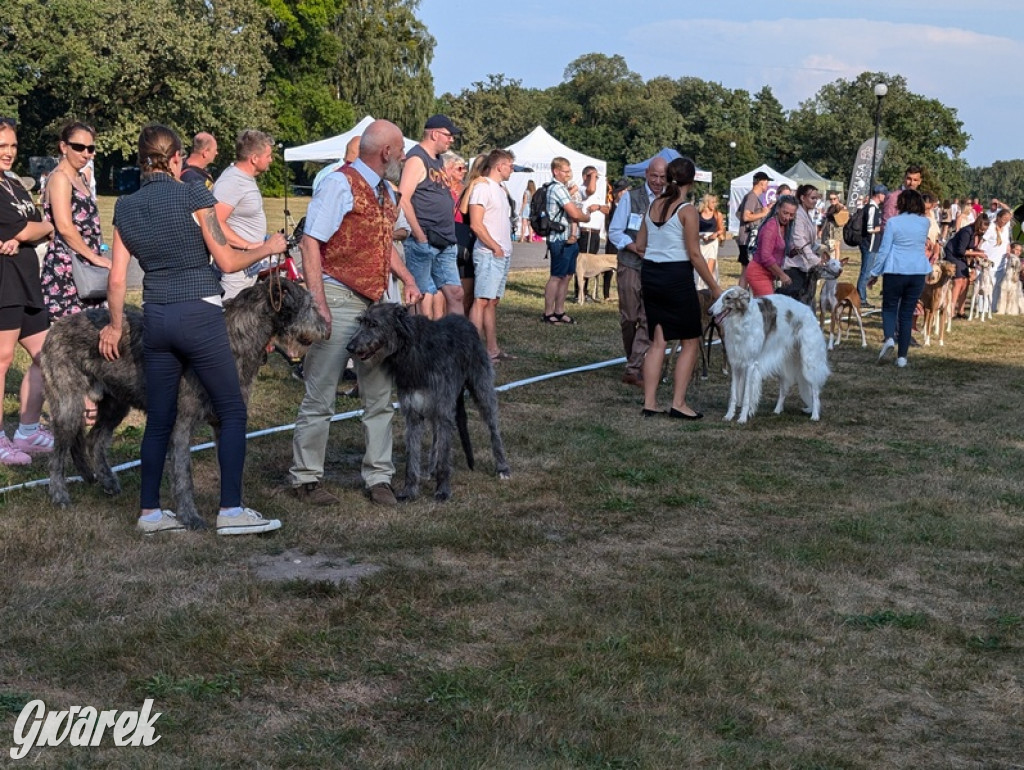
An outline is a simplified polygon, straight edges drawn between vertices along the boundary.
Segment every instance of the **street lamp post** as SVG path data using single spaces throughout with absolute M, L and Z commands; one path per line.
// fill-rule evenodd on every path
M 871 162 L 870 179 L 867 191 L 867 196 L 870 200 L 874 186 L 875 174 L 877 159 L 877 149 L 881 116 L 882 102 L 887 93 L 887 85 L 884 83 L 879 83 L 874 86 L 874 94 L 877 100 L 876 105 L 874 133 L 873 145 Z
M 737 145 L 735 141 L 730 141 L 729 145 L 730 149 L 730 156 L 729 173 L 730 181 L 733 171 L 733 166 L 734 162 L 735 150 Z

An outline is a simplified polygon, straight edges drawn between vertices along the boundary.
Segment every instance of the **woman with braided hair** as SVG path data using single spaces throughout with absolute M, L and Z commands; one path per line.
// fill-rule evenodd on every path
M 168 445 L 177 415 L 178 388 L 186 366 L 195 372 L 209 396 L 220 425 L 218 456 L 221 474 L 220 510 L 217 519 L 218 535 L 258 533 L 278 529 L 281 521 L 264 519 L 259 513 L 241 505 L 241 486 L 246 447 L 247 409 L 241 393 L 235 360 L 229 344 L 221 299 L 221 287 L 209 258 L 224 272 L 236 272 L 269 255 L 285 251 L 284 238 L 279 233 L 254 250 L 237 250 L 229 247 L 214 210 L 216 199 L 205 186 L 180 183 L 179 177 L 182 165 L 181 142 L 174 130 L 154 123 L 143 128 L 138 141 L 138 159 L 142 174 L 141 190 L 117 200 L 114 215 L 113 261 L 107 287 L 111 322 L 100 331 L 99 351 L 108 360 L 119 358 L 128 265 L 133 254 L 143 269 L 143 342 L 147 405 L 147 421 L 141 449 L 141 510 L 137 529 L 146 534 L 185 529 L 173 512 L 160 508 L 160 487 Z

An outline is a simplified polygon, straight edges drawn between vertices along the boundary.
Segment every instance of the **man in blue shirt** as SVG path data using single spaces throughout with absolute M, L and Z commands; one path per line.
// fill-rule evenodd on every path
M 351 182 L 342 169 L 328 176 L 314 194 L 307 211 L 305 230 L 300 244 L 305 282 L 321 315 L 327 320 L 329 339 L 315 343 L 307 353 L 304 365 L 305 396 L 299 409 L 293 441 L 293 464 L 290 471 L 291 487 L 298 498 L 312 505 L 334 505 L 341 500 L 322 485 L 328 433 L 338 384 L 350 355 L 346 347 L 358 329 L 358 317 L 373 301 L 326 271 L 322 258 L 324 246 L 345 227 L 355 201 Z M 398 504 L 390 484 L 395 471 L 392 456 L 392 379 L 382 366 L 355 361 L 364 413 L 362 417 L 366 440 L 361 472 L 372 502 L 384 505 Z M 379 196 L 389 195 L 392 206 L 395 202 L 394 190 L 382 178 L 395 176 L 404 156 L 402 131 L 389 121 L 378 120 L 371 124 L 361 137 L 359 156 L 350 166 Z M 390 254 L 390 269 L 404 284 L 404 301 L 411 305 L 422 297 L 413 278 L 392 244 L 392 226 L 380 229 L 382 241 L 371 245 Z M 388 198 L 380 197 L 382 206 Z

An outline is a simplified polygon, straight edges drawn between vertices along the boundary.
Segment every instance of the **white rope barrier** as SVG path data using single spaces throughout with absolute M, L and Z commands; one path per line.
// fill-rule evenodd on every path
M 625 357 L 619 358 L 541 375 L 509 383 L 496 387 L 496 392 L 504 392 L 520 387 L 556 378 L 584 372 L 592 371 L 624 363 Z M 49 485 L 49 477 L 0 488 L 0 494 Z M 246 434 L 247 441 L 254 438 L 294 430 L 295 423 L 250 432 Z M 332 415 L 330 423 L 356 418 L 362 415 L 364 410 L 360 409 Z M 137 459 L 111 467 L 115 473 L 137 467 L 142 463 Z M 206 442 L 189 448 L 192 453 L 216 447 L 215 442 Z M 67 477 L 68 481 L 79 482 L 83 480 L 81 476 Z M 393 404 L 396 411 L 399 407 L 397 402 Z

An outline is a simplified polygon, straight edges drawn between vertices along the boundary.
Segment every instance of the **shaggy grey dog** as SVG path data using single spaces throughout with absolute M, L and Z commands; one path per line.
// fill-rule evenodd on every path
M 104 491 L 112 495 L 120 492 L 120 485 L 106 458 L 114 431 L 132 408 L 146 410 L 142 337 L 143 321 L 141 312 L 128 309 L 117 360 L 108 361 L 98 352 L 99 331 L 109 323 L 109 311 L 95 308 L 59 320 L 51 327 L 42 349 L 40 363 L 50 411 L 55 445 L 50 461 L 49 494 L 54 503 L 65 507 L 71 503 L 64 473 L 69 455 L 86 482 L 99 481 Z M 236 359 L 244 402 L 248 403 L 251 386 L 261 365 L 266 361 L 266 347 L 272 339 L 296 354 L 326 335 L 326 326 L 306 290 L 288 280 L 273 280 L 256 284 L 225 303 L 225 317 L 232 351 Z M 169 478 L 178 518 L 191 530 L 206 527 L 195 506 L 189 445 L 194 428 L 202 418 L 212 425 L 217 435 L 217 423 L 204 388 L 191 372 L 187 372 L 179 391 L 177 418 L 168 452 Z M 97 404 L 96 424 L 86 433 L 82 407 L 87 396 Z
M 400 497 L 411 499 L 418 496 L 421 477 L 421 447 L 425 422 L 430 421 L 433 433 L 429 467 L 435 475 L 435 499 L 442 501 L 450 499 L 453 457 L 452 436 L 457 425 L 470 470 L 474 467 L 464 400 L 464 389 L 469 391 L 489 429 L 497 473 L 503 480 L 511 477 L 498 425 L 498 410 L 493 371 L 487 351 L 473 325 L 463 316 L 451 316 L 435 321 L 412 315 L 402 306 L 395 304 L 377 304 L 367 309 L 360 319 L 360 327 L 346 348 L 363 361 L 377 360 L 391 373 L 396 383 L 401 410 L 406 422 L 406 486 Z

